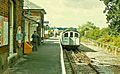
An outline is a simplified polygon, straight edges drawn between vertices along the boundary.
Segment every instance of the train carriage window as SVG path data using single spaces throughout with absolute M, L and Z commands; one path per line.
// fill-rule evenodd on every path
M 79 34 L 75 33 L 75 37 L 78 37 L 78 35 Z
M 68 37 L 68 33 L 66 33 L 65 32 L 64 37 Z
M 73 32 L 70 32 L 70 37 L 73 37 Z

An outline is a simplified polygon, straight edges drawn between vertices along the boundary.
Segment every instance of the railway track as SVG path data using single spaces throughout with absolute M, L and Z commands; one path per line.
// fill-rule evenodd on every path
M 77 49 L 78 50 L 72 52 L 75 52 L 79 55 L 74 54 L 77 56 L 80 56 L 78 57 L 79 61 L 81 60 L 93 69 L 96 73 L 96 74 L 100 74 L 98 70 L 91 64 L 91 60 L 88 56 L 87 57 L 85 53 Z
M 77 74 L 77 70 L 75 66 L 76 66 L 72 56 L 71 55 L 72 51 L 68 51 L 64 50 L 64 52 L 67 58 L 71 69 L 71 73 L 73 74 Z
M 71 67 L 71 74 L 83 74 L 85 72 L 85 70 L 88 71 L 88 74 L 90 73 L 90 74 L 100 74 L 100 72 L 98 71 L 99 69 L 92 65 L 91 63 L 91 59 L 89 57 L 85 55 L 85 53 L 81 51 L 77 50 L 76 51 L 67 51 L 64 49 L 64 53 L 66 56 L 67 59 L 67 58 L 70 66 L 69 67 Z M 84 68 L 85 67 L 85 69 L 81 70 L 79 69 L 81 66 L 76 64 L 76 63 L 82 64 L 82 63 L 85 63 L 87 65 L 83 67 Z M 69 74 L 68 72 L 67 74 Z M 92 68 L 90 69 L 90 68 Z M 89 68 L 88 67 L 89 67 Z M 89 69 L 89 70 L 88 69 Z M 83 71 L 84 70 L 84 71 Z

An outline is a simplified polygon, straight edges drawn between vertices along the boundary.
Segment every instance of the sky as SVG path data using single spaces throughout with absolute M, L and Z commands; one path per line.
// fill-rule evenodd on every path
M 105 7 L 104 3 L 99 0 L 29 0 L 29 1 L 34 3 L 42 8 L 44 8 L 47 13 L 45 16 L 45 21 L 49 21 L 49 26 L 58 27 L 75 27 L 82 26 L 80 25 L 87 23 L 85 22 L 89 21 L 93 23 L 98 27 L 103 28 L 103 27 L 107 27 L 106 22 L 106 17 L 104 13 L 103 15 L 103 11 Z

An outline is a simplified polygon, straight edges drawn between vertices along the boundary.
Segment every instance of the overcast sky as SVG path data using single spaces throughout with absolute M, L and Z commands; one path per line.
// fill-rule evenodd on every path
M 44 8 L 47 13 L 45 17 L 46 17 L 45 20 L 48 20 L 50 22 L 50 26 L 56 26 L 71 27 L 77 27 L 82 24 L 87 23 L 85 22 L 89 21 L 93 22 L 96 26 L 103 27 L 107 26 L 106 23 L 106 17 L 104 13 L 103 15 L 103 12 L 105 5 L 103 4 L 104 3 L 98 0 L 28 0 L 30 1 L 43 8 Z

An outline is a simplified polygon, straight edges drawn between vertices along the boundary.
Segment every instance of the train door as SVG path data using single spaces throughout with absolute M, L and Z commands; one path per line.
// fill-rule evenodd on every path
M 74 39 L 75 41 L 74 37 L 74 33 L 72 32 L 70 32 L 69 43 L 69 45 L 74 45 L 75 44 Z
M 78 33 L 74 33 L 75 41 L 75 45 L 79 45 L 80 43 L 79 37 L 80 37 Z

